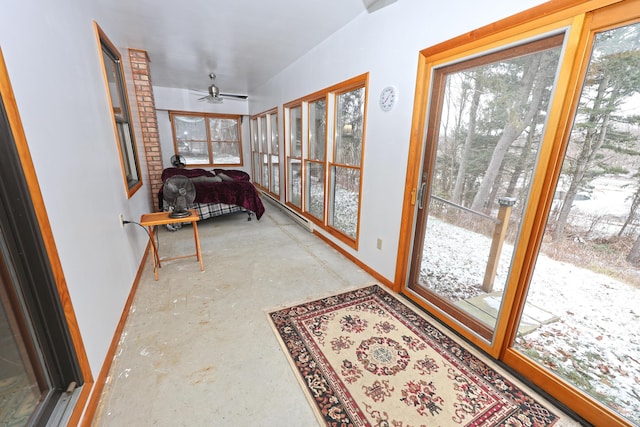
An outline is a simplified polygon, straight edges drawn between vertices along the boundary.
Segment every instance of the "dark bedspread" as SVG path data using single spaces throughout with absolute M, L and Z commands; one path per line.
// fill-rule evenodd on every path
M 231 205 L 237 205 L 255 213 L 257 219 L 260 219 L 263 214 L 265 209 L 258 192 L 254 186 L 249 180 L 249 175 L 242 171 L 236 170 L 227 170 L 215 169 L 213 172 L 202 169 L 194 169 L 166 168 L 162 174 L 162 180 L 163 182 L 170 177 L 176 175 L 182 175 L 192 178 L 200 176 L 208 176 L 213 177 L 217 173 L 222 173 L 234 179 L 234 181 L 210 182 L 194 182 L 196 192 L 195 203 L 223 203 Z M 161 189 L 158 196 L 161 206 L 163 198 Z

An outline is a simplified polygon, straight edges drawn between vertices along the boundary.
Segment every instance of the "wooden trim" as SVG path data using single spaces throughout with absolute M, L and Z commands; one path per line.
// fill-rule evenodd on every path
M 591 24 L 591 31 L 604 31 L 612 28 L 637 23 L 640 18 L 637 14 L 631 14 L 629 10 L 640 10 L 640 1 L 636 0 L 625 0 L 620 2 L 594 14 Z
M 367 72 L 353 77 L 341 82 L 296 99 L 283 104 L 283 108 L 290 108 L 293 106 L 314 100 L 322 97 L 329 93 L 334 93 L 339 94 L 361 86 L 362 83 L 365 83 L 365 86 L 368 86 L 369 72 Z
M 402 218 L 398 245 L 395 276 L 393 290 L 398 293 L 407 287 L 409 261 L 411 257 L 411 248 L 413 239 L 414 215 L 416 200 L 416 196 L 420 186 L 420 174 L 422 154 L 422 144 L 424 137 L 429 96 L 429 85 L 431 78 L 431 69 L 428 65 L 426 57 L 422 53 L 418 59 L 418 66 L 410 135 L 410 143 L 407 162 L 402 214 Z
M 205 117 L 212 118 L 221 118 L 234 119 L 241 120 L 242 116 L 243 115 L 237 114 L 211 113 L 191 112 L 185 111 L 172 110 L 168 111 L 170 115 L 191 116 Z
M 493 41 L 512 36 L 520 36 L 524 33 L 582 14 L 613 4 L 624 1 L 622 0 L 592 0 L 588 1 L 578 0 L 551 0 L 544 3 L 508 17 L 432 46 L 421 51 L 421 55 L 437 60 L 443 55 L 450 56 L 458 52 L 468 52 L 475 47 L 485 47 Z
M 391 289 L 393 289 L 393 282 L 389 280 L 349 253 L 344 250 L 344 249 L 328 238 L 322 234 L 314 230 L 313 234 L 322 240 L 331 247 L 340 253 L 363 270 L 364 271 L 372 276 L 382 284 L 386 286 Z
M 78 422 L 77 418 L 74 423 L 69 422 L 69 427 L 79 425 L 83 427 L 91 427 L 104 390 L 120 339 L 125 325 L 128 318 L 133 301 L 136 294 L 151 246 L 151 242 L 148 242 L 128 297 L 125 304 L 119 321 L 117 325 L 110 345 L 105 356 L 102 367 L 91 390 L 91 396 L 88 402 L 80 425 Z
M 277 116 L 278 111 L 278 107 L 274 107 L 264 111 L 250 116 L 250 119 L 254 119 L 259 117 L 262 116 L 271 115 L 276 114 Z
M 338 229 L 330 225 L 327 225 L 322 227 L 327 233 L 344 243 L 352 248 L 357 251 L 358 249 L 358 241 L 344 233 Z
M 69 423 L 71 425 L 80 418 L 85 403 L 88 397 L 93 384 L 93 379 L 90 366 L 66 281 L 53 234 L 26 138 L 2 52 L 0 48 L 0 87 L 10 128 L 11 128 L 29 192 L 32 200 L 36 217 L 38 221 L 43 240 L 65 317 L 84 383 Z

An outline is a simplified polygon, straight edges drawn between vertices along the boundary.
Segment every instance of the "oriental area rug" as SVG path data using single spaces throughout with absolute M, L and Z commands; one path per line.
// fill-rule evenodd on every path
M 439 426 L 488 426 L 537 427 L 554 425 L 559 418 L 528 394 L 458 344 L 416 312 L 376 284 L 364 288 L 270 312 L 269 317 L 275 332 L 321 424 L 329 426 L 383 426 L 398 427 Z

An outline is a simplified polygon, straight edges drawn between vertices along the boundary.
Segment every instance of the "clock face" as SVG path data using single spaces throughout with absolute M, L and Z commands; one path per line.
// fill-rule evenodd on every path
M 393 86 L 388 86 L 382 90 L 379 101 L 380 107 L 383 111 L 387 111 L 391 110 L 394 106 L 397 100 L 397 95 L 396 90 Z

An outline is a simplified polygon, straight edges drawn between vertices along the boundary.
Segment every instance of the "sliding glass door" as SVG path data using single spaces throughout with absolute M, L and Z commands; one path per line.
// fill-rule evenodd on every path
M 564 35 L 561 33 L 441 67 L 434 71 L 432 103 L 428 126 L 435 130 L 427 135 L 423 180 L 419 202 L 418 225 L 414 245 L 410 284 L 411 289 L 446 313 L 454 317 L 489 343 L 492 343 L 510 272 L 514 249 L 520 238 L 520 224 L 528 205 L 529 191 L 537 162 L 537 154 L 546 132 L 545 122 L 557 72 Z
M 574 109 L 574 121 L 538 255 L 513 348 L 634 423 L 640 425 L 640 265 L 640 78 L 640 22 L 594 33 L 589 61 L 579 100 Z M 540 307 L 544 307 L 544 322 L 535 323 Z
M 571 10 L 544 5 L 497 25 L 421 52 L 418 87 L 412 133 L 404 216 L 412 220 L 411 226 L 403 225 L 407 270 L 402 290 L 413 300 L 477 346 L 541 388 L 594 425 L 619 426 L 640 425 L 640 139 L 640 0 L 576 2 Z

